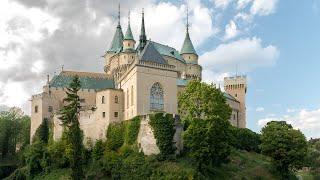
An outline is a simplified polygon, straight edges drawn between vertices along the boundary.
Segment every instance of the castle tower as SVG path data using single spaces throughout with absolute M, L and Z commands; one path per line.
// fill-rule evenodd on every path
M 116 31 L 113 37 L 110 48 L 109 49 L 107 52 L 107 54 L 113 54 L 118 52 L 122 50 L 123 45 L 123 41 L 124 37 L 120 23 L 120 5 L 119 3 L 118 16 L 118 24 L 116 28 Z
M 189 31 L 189 17 L 188 7 L 187 10 L 187 21 L 186 30 L 186 34 L 182 48 L 180 52 L 181 55 L 186 62 L 192 64 L 198 64 L 198 56 L 196 52 L 192 42 L 190 38 Z
M 130 19 L 130 13 L 129 11 L 128 21 L 128 25 L 126 33 L 124 37 L 123 44 L 123 50 L 126 51 L 134 51 L 135 49 L 135 41 L 133 37 L 132 30 L 131 32 Z
M 242 128 L 246 128 L 246 99 L 247 85 L 246 76 L 236 76 L 234 77 L 225 77 L 224 80 L 224 87 L 225 91 L 236 99 L 240 102 L 240 107 L 238 121 L 238 127 Z

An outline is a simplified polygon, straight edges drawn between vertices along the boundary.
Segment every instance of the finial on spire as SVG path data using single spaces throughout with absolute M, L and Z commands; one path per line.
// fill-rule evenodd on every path
M 128 16 L 128 23 L 130 26 L 130 11 L 129 9 Z
M 139 48 L 140 46 L 140 50 L 141 52 L 144 48 L 147 42 L 147 39 L 145 31 L 144 15 L 144 7 L 142 10 L 142 21 L 141 28 L 141 32 L 139 40 L 140 43 Z
M 189 22 L 189 12 L 188 3 L 187 5 L 187 21 L 186 28 L 188 32 L 189 30 L 189 25 L 190 27 Z
M 120 25 L 120 2 L 118 5 L 118 25 Z
M 64 69 L 64 65 L 62 65 L 61 68 L 61 73 Z
M 47 74 L 47 84 L 49 84 L 49 74 Z

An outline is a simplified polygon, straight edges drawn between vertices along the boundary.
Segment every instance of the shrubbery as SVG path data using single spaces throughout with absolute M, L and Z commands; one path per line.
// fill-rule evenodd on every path
M 157 146 L 158 146 L 160 150 L 160 154 L 163 156 L 167 156 L 173 154 L 174 154 L 175 148 L 173 142 L 173 138 L 175 133 L 174 124 L 174 120 L 172 114 L 168 114 L 159 113 L 151 115 L 150 116 L 150 124 L 152 127 L 154 135 L 156 140 Z
M 249 129 L 244 128 L 240 128 L 232 127 L 232 133 L 233 137 L 232 141 L 232 145 L 237 149 L 249 151 L 260 152 L 260 148 L 259 147 L 261 143 L 260 136 L 262 136 L 254 132 Z

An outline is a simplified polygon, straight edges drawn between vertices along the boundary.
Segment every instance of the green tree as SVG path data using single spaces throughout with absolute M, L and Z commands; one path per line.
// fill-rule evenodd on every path
M 196 118 L 201 119 L 210 119 L 213 117 L 219 117 L 222 119 L 229 119 L 231 115 L 231 109 L 227 103 L 226 105 L 226 100 L 222 92 L 213 85 L 210 85 L 203 82 L 197 81 L 190 81 L 182 93 L 180 93 L 178 99 L 178 104 L 179 112 L 182 116 L 184 122 L 188 125 L 192 119 Z
M 262 153 L 272 158 L 273 164 L 277 171 L 281 174 L 283 178 L 288 178 L 291 172 L 301 168 L 303 165 L 307 152 L 307 142 L 305 136 L 298 130 L 293 129 L 291 125 L 283 121 L 281 122 L 272 121 L 267 124 L 262 130 L 261 142 L 262 140 L 261 149 Z
M 249 129 L 243 128 L 232 127 L 233 140 L 232 145 L 236 148 L 242 150 L 251 151 L 260 152 L 260 148 L 259 147 L 261 143 L 260 135 L 261 137 L 261 135 L 254 132 Z
M 48 143 L 49 137 L 49 124 L 48 119 L 44 118 L 42 121 L 42 122 L 36 131 L 34 138 L 33 137 L 33 142 L 37 141 L 38 140 L 46 144 Z
M 63 99 L 66 104 L 60 111 L 60 118 L 64 126 L 67 130 L 67 138 L 72 147 L 72 157 L 70 160 L 70 166 L 72 171 L 71 175 L 73 179 L 77 180 L 83 178 L 83 169 L 82 165 L 83 159 L 83 149 L 84 151 L 83 142 L 83 135 L 78 121 L 80 108 L 80 100 L 78 94 L 77 94 L 81 87 L 80 81 L 78 76 L 75 76 L 66 91 L 67 97 Z
M 220 117 L 213 117 L 210 119 L 204 120 L 200 119 L 196 119 L 192 121 L 190 125 L 183 135 L 185 147 L 189 148 L 189 153 L 196 161 L 198 170 L 202 171 L 207 166 L 218 166 L 228 161 L 228 157 L 230 154 L 231 146 L 230 148 L 231 130 L 231 126 L 228 120 L 223 119 Z
M 92 157 L 94 160 L 98 160 L 102 157 L 105 150 L 105 145 L 102 140 L 97 140 L 93 148 L 92 153 Z

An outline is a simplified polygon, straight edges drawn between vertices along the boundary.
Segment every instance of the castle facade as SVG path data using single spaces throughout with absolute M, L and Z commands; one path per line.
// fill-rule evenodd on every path
M 60 108 L 64 105 L 63 100 L 66 96 L 65 91 L 74 76 L 78 76 L 81 82 L 82 89 L 78 93 L 80 97 L 81 107 L 79 119 L 80 125 L 85 137 L 93 140 L 106 138 L 106 129 L 110 123 L 125 121 L 137 116 L 145 116 L 157 112 L 164 112 L 174 114 L 178 114 L 178 93 L 184 89 L 188 81 L 195 79 L 201 80 L 202 67 L 198 63 L 198 55 L 190 38 L 188 25 L 186 29 L 185 39 L 179 52 L 174 48 L 147 39 L 147 35 L 145 29 L 144 14 L 142 14 L 141 34 L 136 42 L 131 30 L 129 21 L 126 32 L 124 35 L 119 20 L 110 47 L 106 52 L 104 56 L 105 65 L 104 68 L 105 73 L 101 73 L 70 71 L 62 71 L 47 82 L 43 87 L 43 92 L 32 96 L 31 101 L 31 139 L 44 118 L 54 121 L 54 139 L 60 139 L 63 129 L 61 123 L 56 114 Z M 237 76 L 224 78 L 224 94 L 228 103 L 232 109 L 232 114 L 230 118 L 231 124 L 237 127 L 246 128 L 245 97 L 247 87 L 245 76 Z

